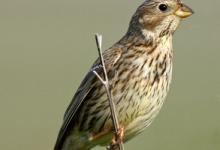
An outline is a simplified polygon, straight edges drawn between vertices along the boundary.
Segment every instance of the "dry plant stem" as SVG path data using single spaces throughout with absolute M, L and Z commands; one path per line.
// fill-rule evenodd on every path
M 98 34 L 96 34 L 95 37 L 98 50 L 99 56 L 100 61 L 102 66 L 104 75 L 104 80 L 94 69 L 93 72 L 99 79 L 105 87 L 107 94 L 109 102 L 110 107 L 111 117 L 115 133 L 114 132 L 115 136 L 117 142 L 118 139 L 118 142 L 116 146 L 110 145 L 110 150 L 124 150 L 123 144 L 122 140 L 118 137 L 119 129 L 120 128 L 118 119 L 117 117 L 115 105 L 113 101 L 111 92 L 110 91 L 109 81 L 105 65 L 101 47 L 102 47 L 102 36 Z

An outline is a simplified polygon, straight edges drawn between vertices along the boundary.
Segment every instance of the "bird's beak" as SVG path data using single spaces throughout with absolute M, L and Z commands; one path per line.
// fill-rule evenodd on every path
M 186 18 L 192 15 L 194 12 L 191 8 L 186 5 L 181 3 L 179 8 L 176 10 L 174 14 L 179 17 L 182 18 Z

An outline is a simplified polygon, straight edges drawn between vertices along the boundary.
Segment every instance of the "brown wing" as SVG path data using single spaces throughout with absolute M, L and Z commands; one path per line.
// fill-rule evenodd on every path
M 74 96 L 64 115 L 64 118 L 62 126 L 59 132 L 54 150 L 60 150 L 67 135 L 69 131 L 73 127 L 74 119 L 73 119 L 77 111 L 93 87 L 96 80 L 98 80 L 97 78 L 92 71 L 89 71 L 82 82 L 81 82 L 80 86 Z M 105 61 L 106 69 L 108 70 L 121 58 L 122 50 L 117 48 L 112 48 L 103 52 L 103 56 Z M 100 63 L 99 59 L 97 59 L 92 68 L 93 68 L 100 65 Z M 102 68 L 95 69 L 99 74 L 102 72 Z

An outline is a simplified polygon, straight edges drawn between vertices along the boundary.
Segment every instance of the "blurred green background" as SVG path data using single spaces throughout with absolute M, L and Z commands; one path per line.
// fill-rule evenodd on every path
M 61 125 L 63 114 L 73 95 L 80 82 L 92 63 L 97 56 L 96 46 L 94 40 L 94 33 L 98 32 L 104 35 L 104 47 L 107 48 L 117 41 L 126 32 L 131 16 L 143 0 L 130 1 L 128 0 L 113 0 L 109 1 L 97 0 L 86 1 L 74 0 L 0 0 L 0 149 L 7 150 L 51 150 L 55 142 L 58 131 Z M 216 0 L 202 1 L 184 1 L 195 10 L 196 14 L 182 23 L 175 35 L 174 40 L 174 49 L 175 53 L 173 81 L 168 98 L 159 116 L 149 128 L 143 133 L 124 145 L 127 150 L 220 150 L 220 144 L 220 37 L 220 18 L 219 20 L 220 11 L 219 7 L 220 1 Z

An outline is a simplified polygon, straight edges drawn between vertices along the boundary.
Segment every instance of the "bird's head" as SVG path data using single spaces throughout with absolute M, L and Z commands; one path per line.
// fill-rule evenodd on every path
M 159 36 L 159 37 L 167 35 L 172 35 L 178 26 L 181 20 L 190 16 L 193 14 L 193 10 L 186 5 L 181 2 L 181 0 L 146 0 L 137 10 L 132 19 L 130 23 L 129 32 L 133 32 L 137 31 L 141 32 L 144 36 L 149 37 L 147 36 L 152 36 L 155 38 Z

